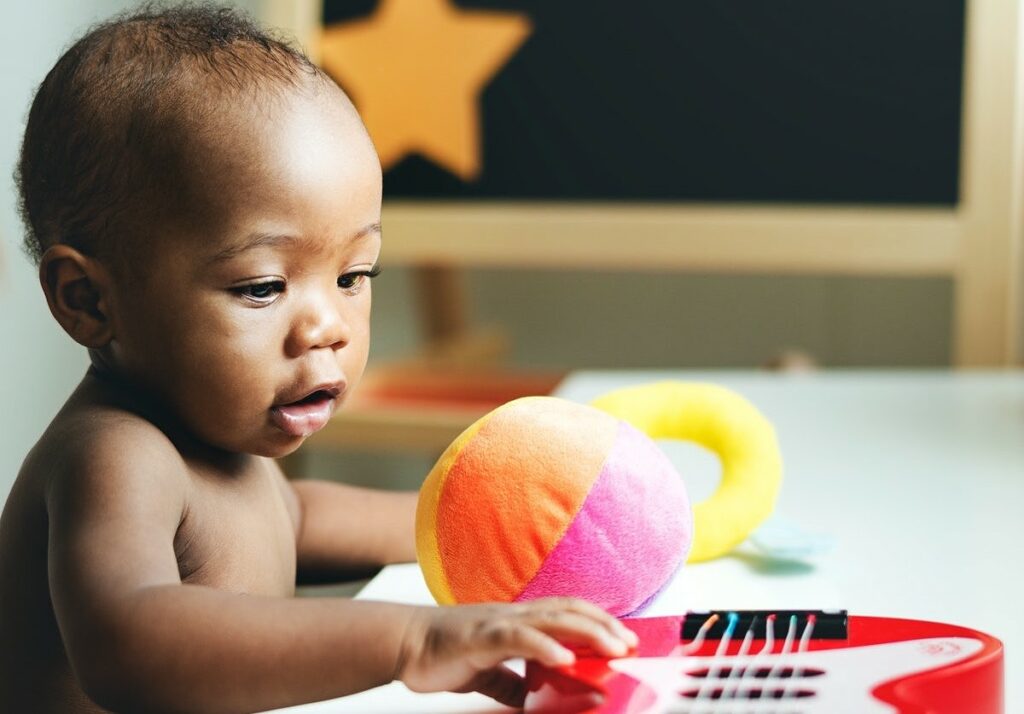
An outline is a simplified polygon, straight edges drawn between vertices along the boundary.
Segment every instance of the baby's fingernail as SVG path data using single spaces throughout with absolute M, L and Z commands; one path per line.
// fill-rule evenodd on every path
M 576 658 L 575 654 L 570 649 L 562 647 L 558 647 L 554 652 L 554 656 L 555 664 L 561 666 L 573 664 Z
M 625 655 L 629 649 L 626 643 L 621 639 L 611 636 L 603 636 L 603 648 L 605 656 L 610 656 L 617 657 Z
M 639 641 L 637 634 L 632 630 L 621 623 L 617 622 L 616 630 L 621 639 L 630 646 L 636 646 Z

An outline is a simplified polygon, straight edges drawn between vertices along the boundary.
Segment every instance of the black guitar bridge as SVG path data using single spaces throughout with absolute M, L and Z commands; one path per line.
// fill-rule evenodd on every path
M 811 639 L 848 639 L 848 614 L 846 610 L 737 610 L 733 611 L 715 610 L 711 611 L 691 611 L 686 613 L 681 629 L 681 640 L 694 641 L 704 624 L 713 618 L 714 620 L 704 633 L 704 638 L 712 640 L 721 639 L 731 625 L 730 638 L 742 638 L 752 627 L 754 639 L 765 639 L 770 626 L 775 639 L 784 639 L 794 626 L 797 638 L 811 624 Z

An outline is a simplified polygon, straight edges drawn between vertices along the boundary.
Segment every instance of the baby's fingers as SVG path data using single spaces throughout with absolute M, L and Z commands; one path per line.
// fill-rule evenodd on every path
M 490 697 L 507 706 L 520 709 L 524 703 L 527 691 L 526 685 L 522 676 L 502 664 L 494 668 L 480 672 L 463 689 L 467 691 L 475 691 Z
M 588 616 L 567 610 L 550 609 L 537 612 L 527 619 L 531 625 L 563 642 L 576 645 L 583 645 L 602 655 L 610 657 L 620 657 L 627 654 L 631 646 L 635 644 L 611 629 L 606 623 Z
M 582 642 L 605 656 L 622 656 L 629 650 L 637 646 L 639 641 L 637 635 L 620 621 L 596 605 L 577 598 L 561 597 L 551 597 L 520 604 L 522 614 L 527 617 L 538 618 L 545 631 L 578 644 Z
M 575 654 L 550 636 L 526 623 L 507 624 L 491 625 L 483 634 L 483 645 L 473 665 L 480 670 L 496 666 L 505 660 L 519 657 L 536 661 L 549 666 L 563 666 L 575 662 Z
M 593 603 L 578 598 L 556 597 L 536 601 L 537 603 L 549 604 L 556 609 L 566 610 L 580 614 L 599 622 L 613 635 L 626 643 L 630 648 L 638 645 L 638 636 L 615 617 Z

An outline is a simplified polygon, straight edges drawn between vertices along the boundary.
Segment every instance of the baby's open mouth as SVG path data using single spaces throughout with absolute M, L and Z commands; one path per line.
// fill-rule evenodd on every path
M 342 388 L 337 386 L 317 389 L 298 400 L 277 404 L 270 408 L 271 419 L 275 426 L 291 436 L 306 437 L 324 427 L 330 419 Z
M 313 392 L 304 398 L 288 404 L 282 405 L 280 406 L 294 406 L 319 402 L 325 400 L 329 400 L 335 398 L 325 390 L 320 389 Z

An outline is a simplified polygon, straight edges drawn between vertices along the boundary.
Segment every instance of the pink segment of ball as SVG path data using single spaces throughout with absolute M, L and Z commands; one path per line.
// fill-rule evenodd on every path
M 591 601 L 618 616 L 630 614 L 645 605 L 667 582 L 685 559 L 692 540 L 692 516 L 683 481 L 667 457 L 650 438 L 627 423 L 620 421 L 615 441 L 585 502 L 562 538 L 545 560 L 540 569 L 515 600 L 520 601 L 542 597 L 572 595 Z

